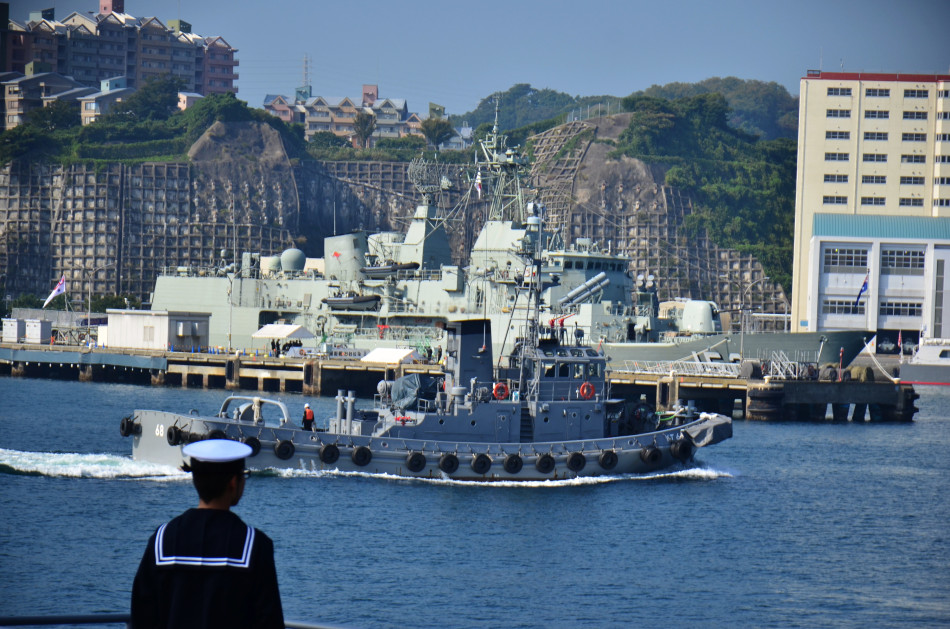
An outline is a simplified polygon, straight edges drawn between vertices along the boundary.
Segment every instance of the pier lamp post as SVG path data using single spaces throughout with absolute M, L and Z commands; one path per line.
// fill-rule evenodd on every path
M 91 301 L 92 285 L 95 281 L 96 275 L 99 271 L 109 268 L 114 267 L 116 263 L 112 262 L 93 269 L 86 277 L 88 278 L 87 285 L 87 312 L 86 327 L 91 329 Z
M 746 295 L 748 294 L 752 287 L 770 279 L 767 275 L 746 285 L 738 280 L 735 280 L 724 274 L 720 274 L 719 277 L 740 288 L 739 299 L 739 311 L 740 319 L 739 323 L 740 333 L 740 360 L 744 360 L 744 341 L 745 319 L 745 308 L 744 304 Z

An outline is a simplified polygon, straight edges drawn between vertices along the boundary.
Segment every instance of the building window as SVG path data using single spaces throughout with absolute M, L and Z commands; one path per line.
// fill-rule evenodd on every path
M 950 120 L 950 111 L 946 111 L 942 112 L 937 112 L 937 119 L 942 120 Z
M 829 247 L 824 250 L 823 255 L 823 272 L 837 272 L 856 273 L 863 272 L 867 269 L 868 251 L 865 249 L 847 248 Z
M 928 90 L 924 89 L 904 89 L 904 98 L 928 98 Z
M 827 205 L 847 205 L 847 196 L 831 196 L 827 195 L 823 197 L 823 203 Z
M 939 155 L 935 157 L 935 161 L 939 163 L 950 163 L 950 155 Z
M 862 184 L 886 184 L 886 176 L 880 175 L 862 175 Z
M 864 140 L 873 141 L 888 141 L 888 132 L 864 132 Z
M 872 154 L 864 153 L 863 156 L 863 162 L 870 162 L 887 163 L 887 154 Z
M 889 119 L 889 111 L 883 110 L 865 110 L 865 119 Z
M 829 87 L 827 90 L 827 96 L 852 96 L 852 88 Z
M 944 90 L 940 90 L 937 92 L 937 96 L 941 98 L 950 98 L 950 89 L 946 89 Z
M 866 97 L 889 97 L 889 88 L 866 88 Z
M 824 174 L 824 183 L 847 183 L 849 176 L 846 174 Z
M 881 197 L 861 197 L 861 206 L 885 206 L 885 198 Z
M 923 275 L 924 271 L 924 250 L 892 249 L 883 249 L 881 252 L 881 273 L 891 275 Z
M 928 120 L 928 112 L 924 111 L 903 111 L 903 120 Z
M 927 137 L 927 133 L 902 133 L 902 141 L 921 142 L 925 142 Z
M 922 304 L 919 302 L 902 302 L 882 301 L 879 310 L 879 315 L 900 316 L 907 316 L 920 317 L 922 314 Z
M 837 109 L 828 109 L 825 115 L 829 118 L 851 118 L 851 110 Z
M 923 198 L 900 198 L 899 202 L 899 206 L 906 207 L 923 207 Z
M 838 299 L 824 299 L 822 303 L 822 314 L 847 315 L 865 315 L 865 300 L 859 300 L 856 307 L 854 301 Z
M 901 156 L 901 163 L 926 163 L 926 155 L 908 155 L 906 154 Z
M 950 141 L 950 133 L 940 133 L 942 134 L 937 134 L 935 140 L 939 142 L 944 141 Z
M 845 153 L 825 152 L 825 161 L 849 161 L 849 153 Z
M 900 181 L 901 185 L 924 185 L 925 181 L 925 178 L 921 176 L 901 176 Z
M 850 140 L 850 131 L 826 131 L 826 139 L 833 140 Z
M 938 177 L 934 180 L 935 185 L 950 185 L 950 177 Z
M 933 202 L 934 207 L 950 207 L 950 199 L 934 199 L 934 204 Z

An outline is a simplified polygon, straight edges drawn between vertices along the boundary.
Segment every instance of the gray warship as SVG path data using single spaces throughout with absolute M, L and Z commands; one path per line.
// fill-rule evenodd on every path
M 496 362 L 493 358 L 491 320 L 471 318 L 451 321 L 446 325 L 445 356 L 442 377 L 424 377 L 416 374 L 380 383 L 371 409 L 356 409 L 354 393 L 338 392 L 336 413 L 313 432 L 294 424 L 284 403 L 255 397 L 229 396 L 215 417 L 140 409 L 120 422 L 121 435 L 132 438 L 133 459 L 178 467 L 182 462 L 181 445 L 207 438 L 237 439 L 252 447 L 249 468 L 353 472 L 461 480 L 520 481 L 649 473 L 692 461 L 696 449 L 717 443 L 732 436 L 732 418 L 704 412 L 695 417 L 681 412 L 663 418 L 610 396 L 606 353 L 586 343 L 579 329 L 567 339 L 559 326 L 539 326 L 541 217 L 529 218 L 522 251 L 538 250 L 538 256 L 518 256 L 527 280 L 518 280 L 532 307 L 518 316 L 512 352 Z
M 604 249 L 590 239 L 581 238 L 567 245 L 555 229 L 545 234 L 539 268 L 530 271 L 522 260 L 528 224 L 545 211 L 521 182 L 526 160 L 498 131 L 497 123 L 480 145 L 480 157 L 463 204 L 485 192 L 488 196 L 488 212 L 465 266 L 454 265 L 445 222 L 458 212 L 439 208 L 435 198 L 450 183 L 433 165 L 417 161 L 410 165 L 410 179 L 423 196 L 405 232 L 357 233 L 326 237 L 323 259 L 309 259 L 300 250 L 290 249 L 275 257 L 244 253 L 239 261 L 213 268 L 169 267 L 157 280 L 151 302 L 153 310 L 211 312 L 210 345 L 228 349 L 256 349 L 252 334 L 264 325 L 278 321 L 305 326 L 317 339 L 316 351 L 341 346 L 369 351 L 377 347 L 445 348 L 447 321 L 469 318 L 491 320 L 493 353 L 499 357 L 511 352 L 517 314 L 529 308 L 525 287 L 538 273 L 541 307 L 538 322 L 569 336 L 578 331 L 602 349 L 615 367 L 630 361 L 737 361 L 746 357 L 762 358 L 770 352 L 806 357 L 806 362 L 850 362 L 864 346 L 861 332 L 724 334 L 717 305 L 711 301 L 689 300 L 660 307 L 654 277 L 632 277 L 629 258 Z

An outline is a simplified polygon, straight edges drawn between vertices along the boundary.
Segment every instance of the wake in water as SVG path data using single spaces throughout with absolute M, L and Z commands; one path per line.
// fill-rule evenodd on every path
M 299 469 L 295 470 L 283 469 L 269 471 L 283 477 L 358 477 L 400 482 L 472 487 L 485 487 L 550 488 L 573 487 L 632 481 L 682 480 L 708 481 L 723 478 L 732 478 L 733 474 L 723 471 L 698 467 L 673 471 L 659 472 L 654 474 L 636 475 L 618 475 L 530 481 L 515 481 L 511 480 L 483 481 L 459 480 L 448 478 L 407 477 L 388 474 L 378 474 L 362 472 L 345 472 L 337 470 L 318 470 L 312 471 Z
M 16 451 L 0 448 L 0 474 L 27 475 L 73 478 L 121 479 L 178 480 L 190 478 L 187 474 L 171 467 L 133 460 L 127 457 L 103 454 L 57 453 Z

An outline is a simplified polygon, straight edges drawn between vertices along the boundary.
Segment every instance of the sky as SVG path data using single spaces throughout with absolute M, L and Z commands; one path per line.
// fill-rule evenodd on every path
M 267 93 L 292 96 L 296 87 L 304 84 L 304 56 L 310 56 L 310 82 L 314 96 L 359 98 L 363 84 L 378 84 L 380 97 L 407 99 L 410 111 L 427 114 L 429 101 L 444 105 L 448 114 L 463 114 L 476 108 L 481 100 L 521 82 L 577 96 L 624 96 L 652 85 L 728 76 L 779 83 L 797 96 L 800 79 L 808 70 L 950 74 L 950 0 L 474 0 L 422 0 L 342 2 L 311 0 L 125 0 L 125 12 L 138 17 L 179 18 L 191 23 L 194 34 L 222 37 L 238 50 L 238 97 L 260 108 Z M 31 11 L 54 7 L 58 19 L 75 12 L 98 12 L 98 0 L 11 0 L 10 18 L 25 23 Z

